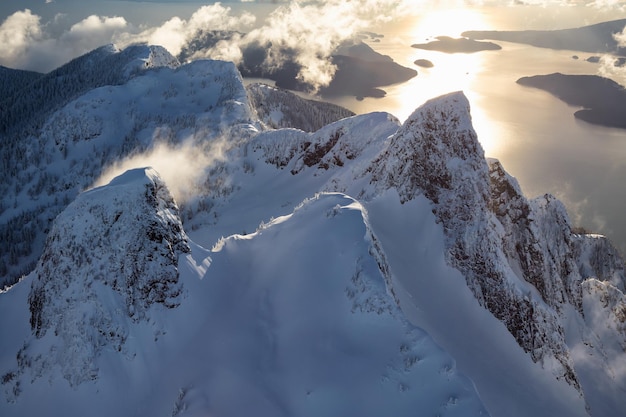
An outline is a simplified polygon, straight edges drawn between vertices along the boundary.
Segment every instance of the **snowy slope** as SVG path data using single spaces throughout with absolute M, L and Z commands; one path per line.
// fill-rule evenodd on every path
M 246 86 L 250 99 L 251 104 L 255 109 L 260 120 L 272 128 L 295 128 L 309 132 L 314 132 L 331 123 L 347 117 L 354 116 L 354 113 L 342 107 L 329 103 L 302 98 L 290 91 L 259 83 L 254 83 Z
M 3 415 L 36 415 L 44 408 L 66 415 L 245 415 L 274 416 L 365 415 L 413 415 L 472 416 L 487 415 L 470 381 L 456 372 L 453 359 L 438 347 L 425 332 L 408 324 L 387 290 L 376 261 L 366 212 L 359 203 L 342 194 L 321 194 L 303 202 L 294 212 L 262 226 L 255 234 L 244 236 L 237 235 L 219 241 L 211 253 L 191 243 L 192 254 L 181 230 L 175 206 L 154 170 L 131 170 L 104 187 L 84 193 L 57 218 L 38 269 L 1 298 L 13 297 L 0 305 L 5 314 L 8 306 L 25 316 L 27 288 L 33 334 L 24 341 L 2 339 L 2 366 L 13 362 L 11 370 L 3 372 L 2 386 L 9 401 L 0 404 Z M 1 329 L 8 329 L 11 317 L 0 313 Z M 148 263 L 119 267 L 133 257 Z M 110 402 L 110 396 L 127 391 L 133 393 Z M 61 242 L 75 242 L 82 249 L 65 247 Z M 133 298 L 146 287 L 150 296 Z M 9 356 L 10 347 L 19 348 L 17 363 L 14 352 Z M 155 280 L 164 292 L 154 293 Z M 135 265 L 132 276 L 122 274 Z M 166 377 L 155 384 L 153 375 Z
M 39 127 L 45 120 L 49 113 L 65 105 L 69 101 L 90 90 L 105 85 L 119 85 L 148 69 L 164 66 L 174 68 L 180 65 L 178 61 L 161 46 L 134 45 L 120 51 L 115 45 L 106 45 L 75 59 L 53 71 L 24 84 L 9 97 L 3 97 L 2 107 L 3 111 L 0 117 L 0 132 L 20 136 L 26 130 L 35 126 Z
M 610 283 L 624 283 L 623 262 L 605 238 L 584 247 L 591 237 L 573 234 L 563 205 L 549 195 L 530 201 L 523 196 L 516 181 L 494 160 L 486 161 L 471 125 L 467 100 L 460 94 L 454 94 L 425 103 L 400 129 L 392 117 L 381 113 L 354 117 L 330 125 L 311 135 L 292 129 L 259 134 L 246 148 L 243 160 L 233 156 L 223 170 L 231 187 L 227 198 L 219 191 L 207 205 L 214 216 L 208 229 L 196 224 L 191 236 L 208 246 L 222 235 L 249 232 L 255 223 L 283 214 L 309 189 L 340 191 L 356 197 L 371 212 L 374 234 L 387 237 L 380 241 L 387 264 L 382 267 L 399 288 L 392 288 L 410 317 L 433 334 L 444 347 L 463 360 L 460 366 L 471 376 L 494 413 L 510 415 L 585 415 L 587 407 L 599 415 L 614 415 L 623 405 L 623 377 L 597 374 L 594 383 L 578 372 L 582 363 L 575 351 L 581 338 L 572 329 L 590 335 L 597 330 L 585 318 L 581 302 L 582 287 L 594 277 Z M 597 344 L 586 355 L 600 356 L 603 369 L 622 359 L 624 354 Z M 450 275 L 463 277 L 465 284 L 461 294 L 450 293 L 451 286 L 436 285 L 428 290 L 429 298 L 418 297 L 428 283 L 451 279 Z M 458 305 L 460 296 L 467 309 L 443 323 L 440 318 L 448 303 L 442 301 L 426 308 L 429 300 L 450 300 L 451 305 Z M 483 335 L 494 344 L 487 350 L 483 344 L 465 344 L 458 334 Z M 423 236 L 401 238 L 414 222 L 416 230 L 432 230 Z M 613 384 L 617 387 L 614 394 L 598 393 L 593 384 Z M 433 243 L 433 234 L 439 228 L 442 238 L 441 248 Z M 415 214 L 408 209 L 414 201 L 425 201 Z M 497 375 L 510 375 L 510 383 L 502 384 Z M 430 280 L 417 271 L 433 271 Z M 423 257 L 415 248 L 421 247 L 430 255 Z M 436 259 L 430 267 L 425 262 Z

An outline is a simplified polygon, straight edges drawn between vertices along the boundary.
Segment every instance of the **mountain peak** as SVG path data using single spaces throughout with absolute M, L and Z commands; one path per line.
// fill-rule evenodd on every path
M 469 102 L 462 92 L 454 92 L 428 101 L 417 109 L 408 119 L 393 138 L 386 151 L 381 154 L 373 164 L 373 181 L 383 188 L 396 187 L 403 201 L 408 201 L 423 193 L 437 205 L 446 192 L 458 187 L 470 201 L 476 200 L 485 205 L 488 199 L 488 171 L 483 151 L 471 123 Z M 455 200 L 460 197 L 453 192 Z
M 44 252 L 36 268 L 28 297 L 31 329 L 34 337 L 18 352 L 18 371 L 14 373 L 19 376 L 29 367 L 34 380 L 59 365 L 64 376 L 72 386 L 98 376 L 97 359 L 104 349 L 128 353 L 125 345 L 131 323 L 143 322 L 152 323 L 154 309 L 172 309 L 179 305 L 183 287 L 179 280 L 178 256 L 190 252 L 187 236 L 182 228 L 177 206 L 158 174 L 152 168 L 141 168 L 129 171 L 114 179 L 110 184 L 82 193 L 55 220 L 47 240 Z

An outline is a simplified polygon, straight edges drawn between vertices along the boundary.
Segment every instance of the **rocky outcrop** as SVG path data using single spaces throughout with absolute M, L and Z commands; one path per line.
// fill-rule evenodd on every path
M 254 138 L 247 146 L 251 152 L 261 151 L 265 161 L 280 168 L 289 167 L 292 174 L 298 174 L 309 168 L 326 171 L 332 168 L 342 167 L 364 155 L 376 155 L 383 147 L 384 143 L 381 139 L 385 139 L 396 131 L 399 125 L 398 120 L 389 114 L 381 112 L 351 117 L 332 123 L 313 133 L 307 133 L 294 129 L 285 129 L 263 133 Z
M 523 266 L 525 280 L 537 287 L 546 295 L 553 284 L 547 283 L 541 258 L 543 253 L 541 246 L 534 245 L 538 239 L 525 229 L 524 222 L 530 224 L 531 208 L 516 184 L 495 163 L 490 170 L 471 123 L 468 101 L 462 93 L 455 93 L 427 102 L 412 115 L 392 139 L 388 147 L 374 162 L 371 169 L 373 183 L 378 189 L 396 188 L 403 202 L 424 194 L 433 204 L 433 212 L 443 227 L 446 238 L 446 262 L 463 273 L 469 287 L 481 305 L 502 321 L 521 347 L 536 361 L 552 367 L 557 378 L 563 378 L 578 389 L 580 388 L 565 342 L 565 335 L 556 310 L 546 307 L 544 300 L 534 295 L 515 273 L 508 262 L 513 259 Z
M 60 367 L 63 375 L 72 386 L 97 377 L 99 352 L 105 349 L 132 355 L 125 347 L 132 323 L 151 322 L 153 309 L 170 309 L 179 306 L 183 287 L 178 274 L 178 256 L 190 252 L 187 237 L 182 228 L 177 206 L 157 173 L 151 169 L 136 169 L 117 177 L 109 185 L 84 192 L 58 216 L 48 237 L 45 249 L 35 271 L 28 299 L 33 338 L 25 343 L 17 355 L 17 369 L 12 373 L 17 376 L 29 371 L 33 379 L 43 376 L 53 367 Z
M 600 281 L 607 282 L 623 293 L 626 291 L 626 278 L 624 260 L 606 236 L 595 234 L 574 234 L 572 238 L 572 245 L 580 275 L 583 277 L 594 277 Z

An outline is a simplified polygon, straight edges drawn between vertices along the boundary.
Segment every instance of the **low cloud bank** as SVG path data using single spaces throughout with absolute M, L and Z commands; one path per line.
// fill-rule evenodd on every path
M 218 42 L 208 50 L 194 51 L 192 58 L 212 58 L 240 62 L 245 49 L 251 45 L 262 48 L 267 52 L 262 64 L 267 68 L 278 68 L 290 59 L 301 67 L 298 79 L 317 88 L 329 84 L 336 69 L 328 58 L 340 44 L 377 23 L 384 22 L 407 12 L 411 2 L 404 0 L 328 0 L 317 2 L 290 2 L 280 5 L 265 21 L 258 24 L 255 16 L 247 12 L 235 16 L 230 8 L 217 3 L 201 7 L 188 19 L 173 17 L 156 27 L 135 27 L 123 17 L 89 16 L 55 37 L 49 30 L 55 22 L 43 23 L 40 16 L 35 15 L 28 9 L 11 14 L 0 26 L 0 64 L 9 67 L 44 72 L 48 72 L 70 60 L 105 44 L 114 43 L 122 48 L 133 43 L 146 43 L 164 46 L 174 55 L 179 55 L 183 49 L 204 32 L 213 31 L 231 32 L 231 36 Z

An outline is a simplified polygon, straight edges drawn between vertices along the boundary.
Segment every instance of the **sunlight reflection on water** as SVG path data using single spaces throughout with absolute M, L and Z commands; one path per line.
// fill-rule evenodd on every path
M 573 113 L 578 109 L 569 106 L 545 92 L 516 84 L 517 79 L 524 76 L 560 72 L 571 74 L 598 74 L 601 66 L 584 61 L 589 54 L 572 51 L 557 51 L 504 42 L 496 42 L 504 48 L 500 51 L 486 51 L 470 54 L 449 54 L 410 48 L 411 44 L 426 41 L 440 35 L 459 36 L 464 30 L 481 29 L 523 29 L 575 27 L 619 17 L 597 10 L 593 21 L 588 7 L 583 11 L 570 10 L 567 15 L 553 16 L 541 9 L 530 10 L 525 14 L 512 16 L 510 11 L 499 14 L 492 9 L 476 9 L 466 15 L 466 19 L 460 19 L 458 9 L 452 9 L 449 14 L 440 11 L 436 16 L 444 23 L 438 26 L 432 16 L 406 18 L 380 30 L 385 36 L 380 43 L 370 43 L 374 49 L 393 58 L 402 65 L 418 69 L 419 75 L 407 83 L 386 87 L 386 98 L 357 101 L 352 98 L 332 100 L 359 113 L 380 110 L 387 111 L 404 120 L 422 103 L 433 97 L 462 89 L 470 101 L 474 126 L 487 156 L 499 158 L 508 172 L 517 178 L 526 194 L 531 197 L 548 193 L 554 194 L 566 204 L 573 223 L 606 234 L 626 253 L 626 222 L 623 218 L 626 190 L 626 130 L 614 129 L 591 125 L 574 119 Z M 413 63 L 417 58 L 433 61 L 434 67 L 429 69 L 416 67 Z M 572 55 L 579 55 L 581 59 L 575 60 Z

